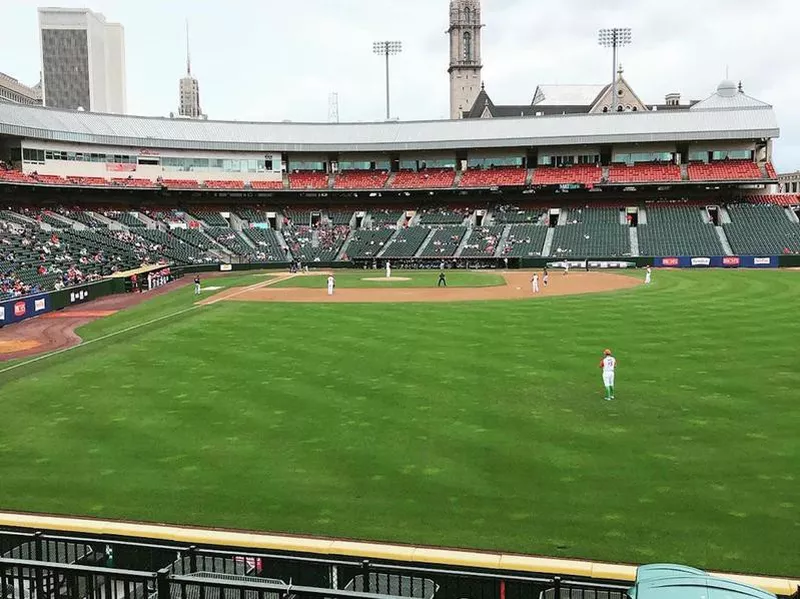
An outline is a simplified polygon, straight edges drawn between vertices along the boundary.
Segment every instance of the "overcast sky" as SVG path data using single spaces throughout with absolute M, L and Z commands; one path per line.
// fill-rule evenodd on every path
M 88 7 L 124 25 L 126 38 L 128 113 L 165 116 L 178 108 L 178 80 L 185 72 L 184 19 L 190 20 L 193 73 L 199 78 L 202 109 L 213 119 L 327 121 L 329 93 L 338 92 L 340 119 L 357 122 L 384 118 L 383 60 L 371 53 L 373 40 L 402 40 L 404 52 L 392 60 L 392 114 L 404 120 L 448 117 L 448 45 L 446 37 L 449 0 L 225 0 L 55 0 L 50 5 Z M 800 20 L 800 0 L 769 0 L 761 5 L 750 0 L 604 0 L 483 0 L 483 80 L 495 103 L 518 104 L 529 102 L 538 83 L 605 83 L 610 77 L 611 53 L 596 44 L 597 28 L 624 25 L 633 28 L 634 43 L 620 53 L 627 80 L 645 102 L 659 102 L 667 92 L 680 91 L 685 99 L 702 99 L 712 93 L 728 68 L 731 79 L 743 81 L 745 92 L 774 105 L 782 133 L 773 158 L 780 171 L 800 169 L 800 54 L 792 30 Z M 0 70 L 31 85 L 38 80 L 39 60 L 36 0 L 2 0 L 2 34 L 0 38 Z

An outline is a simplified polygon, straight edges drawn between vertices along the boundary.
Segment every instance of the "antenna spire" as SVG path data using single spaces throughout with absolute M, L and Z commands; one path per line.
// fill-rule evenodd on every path
M 189 32 L 189 28 L 188 17 L 185 24 L 186 32 L 186 50 L 187 72 L 187 76 L 191 76 L 191 64 L 190 53 Z

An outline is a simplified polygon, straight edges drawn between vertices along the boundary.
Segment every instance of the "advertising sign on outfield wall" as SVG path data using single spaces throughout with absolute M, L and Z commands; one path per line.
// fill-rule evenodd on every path
M 741 259 L 737 256 L 725 256 L 722 260 L 722 264 L 726 267 L 736 267 L 740 266 Z
M 232 270 L 232 265 L 230 264 L 220 264 L 220 268 L 219 266 L 220 271 L 225 272 L 233 271 Z
M 24 320 L 30 317 L 38 315 L 53 309 L 47 295 L 43 294 L 38 294 L 33 296 L 11 299 L 0 303 L 0 326 L 1 326 Z
M 691 257 L 683 256 L 681 257 L 673 257 L 655 258 L 654 265 L 658 267 L 715 267 L 736 268 L 740 267 L 745 268 L 777 268 L 780 260 L 776 257 L 731 256 L 697 257 Z
M 695 267 L 699 267 L 701 266 L 706 267 L 711 265 L 711 259 L 706 257 L 696 257 L 691 259 L 691 266 Z

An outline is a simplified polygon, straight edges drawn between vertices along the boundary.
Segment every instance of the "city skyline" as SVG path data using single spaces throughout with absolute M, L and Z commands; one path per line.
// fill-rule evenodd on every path
M 383 62 L 370 51 L 373 39 L 402 39 L 404 52 L 392 62 L 392 114 L 403 120 L 448 118 L 449 114 L 448 44 L 448 0 L 406 0 L 402 5 L 376 0 L 347 0 L 334 7 L 322 0 L 309 0 L 302 11 L 296 5 L 238 0 L 192 12 L 196 3 L 174 0 L 165 11 L 162 3 L 143 1 L 135 5 L 117 0 L 96 0 L 92 3 L 64 1 L 59 6 L 89 8 L 126 27 L 128 114 L 164 116 L 177 111 L 176 82 L 185 72 L 185 18 L 192 20 L 192 74 L 203 83 L 203 110 L 215 119 L 270 121 L 326 121 L 329 93 L 338 92 L 341 121 L 382 121 L 384 108 Z M 529 102 L 537 84 L 560 83 L 595 84 L 608 82 L 609 52 L 596 45 L 596 30 L 602 26 L 631 26 L 635 42 L 619 54 L 627 78 L 645 102 L 660 103 L 668 92 L 680 92 L 684 101 L 710 96 L 728 69 L 731 79 L 743 81 L 745 93 L 775 105 L 782 134 L 775 146 L 775 164 L 784 171 L 800 167 L 800 118 L 793 109 L 800 87 L 791 55 L 783 50 L 785 39 L 776 34 L 775 23 L 796 20 L 800 9 L 788 0 L 773 2 L 769 11 L 752 11 L 752 3 L 710 0 L 701 6 L 680 0 L 668 6 L 642 6 L 634 2 L 616 0 L 599 7 L 585 0 L 570 0 L 557 6 L 533 6 L 518 0 L 483 0 L 483 81 L 495 101 L 517 104 Z M 23 0 L 3 9 L 10 34 L 0 40 L 1 70 L 32 86 L 38 79 L 39 59 L 36 15 L 39 2 Z

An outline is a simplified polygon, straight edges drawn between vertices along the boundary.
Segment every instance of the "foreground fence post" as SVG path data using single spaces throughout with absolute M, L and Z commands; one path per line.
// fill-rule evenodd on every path
M 561 595 L 561 577 L 559 576 L 554 576 L 553 580 L 554 586 L 554 599 L 560 599 Z
M 372 592 L 371 586 L 372 588 L 370 577 L 369 575 L 370 571 L 370 564 L 369 560 L 362 560 L 362 575 L 364 579 L 363 587 L 363 592 Z
M 156 588 L 158 599 L 170 599 L 169 568 L 162 568 L 157 572 Z

